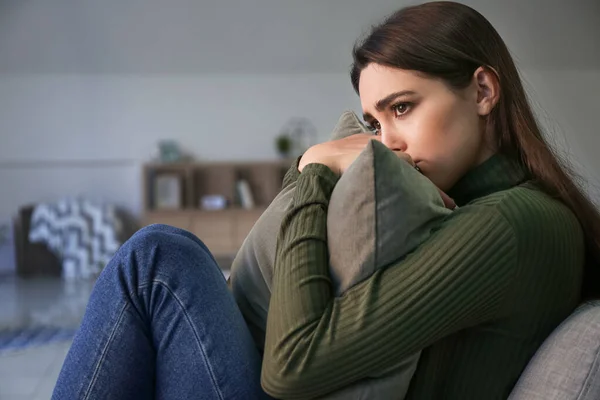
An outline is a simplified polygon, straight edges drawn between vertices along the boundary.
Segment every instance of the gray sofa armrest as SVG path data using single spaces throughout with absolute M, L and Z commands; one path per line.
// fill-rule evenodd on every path
M 546 340 L 534 356 L 521 376 L 509 399 L 514 400 L 595 400 L 600 399 L 600 301 L 596 300 L 585 303 L 576 309 Z

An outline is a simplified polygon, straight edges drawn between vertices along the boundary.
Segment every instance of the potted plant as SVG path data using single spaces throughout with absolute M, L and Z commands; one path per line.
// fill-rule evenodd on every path
M 277 135 L 275 142 L 276 148 L 278 153 L 281 157 L 285 158 L 289 157 L 291 151 L 292 143 L 291 139 L 288 135 L 282 134 L 278 136 Z

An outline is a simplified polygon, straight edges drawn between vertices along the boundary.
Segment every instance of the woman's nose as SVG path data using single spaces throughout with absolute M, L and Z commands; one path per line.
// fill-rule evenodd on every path
M 388 128 L 382 127 L 381 132 L 381 141 L 384 145 L 392 150 L 405 152 L 407 149 L 407 143 L 403 140 L 402 135 L 393 128 Z

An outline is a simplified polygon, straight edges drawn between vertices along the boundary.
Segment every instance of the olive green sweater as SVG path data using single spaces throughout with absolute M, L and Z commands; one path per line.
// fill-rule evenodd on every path
M 366 377 L 383 373 L 399 359 L 424 349 L 408 395 L 408 399 L 440 399 L 481 400 L 506 398 L 528 361 L 549 333 L 572 311 L 579 301 L 584 257 L 583 233 L 573 213 L 560 203 L 539 190 L 530 182 L 524 168 L 504 156 L 496 155 L 466 175 L 450 192 L 460 208 L 449 216 L 427 241 L 404 259 L 379 271 L 338 298 L 334 297 L 328 270 L 326 219 L 328 200 L 339 177 L 323 164 L 310 164 L 299 174 L 291 170 L 285 179 L 297 179 L 297 188 L 292 208 L 286 216 L 280 230 L 268 320 L 261 384 L 270 395 L 282 399 L 296 399 L 320 396 Z

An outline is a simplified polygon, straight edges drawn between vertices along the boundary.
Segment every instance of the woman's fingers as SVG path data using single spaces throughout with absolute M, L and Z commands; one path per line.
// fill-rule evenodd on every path
M 342 139 L 336 143 L 339 150 L 341 150 L 338 156 L 338 163 L 340 172 L 344 172 L 355 159 L 362 150 L 369 140 L 376 140 L 381 141 L 381 137 L 368 134 L 358 134 Z M 444 203 L 445 207 L 452 210 L 456 208 L 456 204 L 453 199 L 449 197 L 446 193 L 439 189 L 438 189 Z M 405 152 L 399 151 L 393 151 L 400 158 L 404 160 L 414 167 L 417 166 L 416 165 L 411 156 Z
M 451 198 L 444 192 L 440 189 L 438 189 L 444 203 L 445 207 L 451 210 L 453 210 L 456 208 L 456 204 L 452 198 Z

